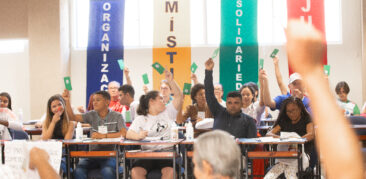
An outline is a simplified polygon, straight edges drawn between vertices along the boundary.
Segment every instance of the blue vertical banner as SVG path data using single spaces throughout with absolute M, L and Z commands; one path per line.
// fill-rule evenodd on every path
M 123 73 L 118 64 L 118 59 L 124 59 L 123 35 L 124 29 L 124 12 L 125 0 L 90 0 L 89 32 L 88 35 L 87 60 L 87 98 L 86 104 L 88 104 L 89 96 L 95 92 L 101 90 L 107 90 L 108 82 L 115 81 L 122 83 L 123 77 Z

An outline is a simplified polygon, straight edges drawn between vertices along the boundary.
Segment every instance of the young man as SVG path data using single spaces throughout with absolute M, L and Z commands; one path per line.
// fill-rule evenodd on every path
M 120 100 L 120 104 L 127 106 L 129 109 L 131 117 L 131 121 L 133 121 L 136 115 L 137 107 L 138 109 L 139 102 L 134 100 L 134 96 L 135 92 L 133 87 L 130 85 L 127 84 L 123 85 L 118 89 L 119 93 Z
M 255 124 L 254 119 L 247 115 L 241 112 L 242 102 L 242 97 L 240 93 L 236 91 L 235 92 L 231 92 L 227 95 L 226 108 L 222 107 L 218 102 L 214 94 L 213 78 L 212 76 L 214 64 L 213 60 L 210 57 L 205 63 L 205 68 L 206 66 L 204 85 L 205 83 L 205 92 L 206 100 L 210 110 L 214 117 L 214 124 L 213 129 L 219 129 L 224 130 L 232 135 L 236 138 L 253 138 L 257 137 L 256 125 Z
M 110 100 L 111 98 L 108 92 L 104 91 L 99 91 L 93 94 L 93 102 L 94 110 L 88 112 L 81 115 L 80 114 L 76 115 L 72 112 L 70 102 L 70 95 L 68 90 L 65 90 L 62 96 L 66 102 L 66 106 L 68 114 L 71 120 L 74 120 L 80 122 L 84 122 L 90 124 L 92 128 L 91 131 L 91 137 L 95 139 L 124 137 L 126 136 L 126 128 L 124 120 L 121 113 L 116 112 L 109 109 Z M 115 172 L 116 164 L 115 158 L 86 158 L 80 160 L 76 168 L 75 173 L 75 178 L 87 178 L 88 169 L 89 170 L 96 168 L 101 168 L 101 173 L 104 178 L 116 178 Z M 95 151 L 104 150 L 102 151 L 115 150 L 114 145 L 90 145 L 90 150 Z

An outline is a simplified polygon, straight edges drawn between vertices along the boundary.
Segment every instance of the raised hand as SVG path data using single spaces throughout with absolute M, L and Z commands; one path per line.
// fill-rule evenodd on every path
M 205 63 L 205 66 L 206 70 L 212 71 L 214 67 L 214 63 L 212 59 L 213 58 L 209 58 Z
M 279 61 L 279 59 L 277 55 L 273 58 L 273 61 L 274 65 L 278 65 Z
M 287 50 L 289 58 L 289 62 L 291 66 L 295 71 L 301 73 L 299 74 L 304 75 L 311 74 L 315 70 L 322 68 L 322 60 L 325 43 L 324 45 L 324 38 L 322 34 L 317 30 L 313 26 L 299 20 L 289 20 L 288 27 L 286 31 L 287 41 Z
M 169 82 L 173 80 L 173 76 L 171 72 L 167 70 L 167 67 L 164 72 L 165 74 L 165 79 Z
M 129 76 L 129 75 L 130 69 L 129 71 L 128 67 L 124 67 L 124 72 L 125 76 Z
M 70 92 L 66 89 L 64 89 L 64 91 L 62 95 L 62 96 L 65 101 L 69 101 L 70 99 Z
M 30 155 L 29 162 L 29 168 L 31 169 L 35 169 L 37 166 L 38 165 L 43 162 L 47 162 L 49 158 L 49 156 L 47 152 L 46 151 L 36 147 L 34 147 L 30 150 L 29 155 Z
M 55 124 L 62 118 L 60 117 L 62 113 L 59 111 L 58 111 L 53 115 L 52 122 Z

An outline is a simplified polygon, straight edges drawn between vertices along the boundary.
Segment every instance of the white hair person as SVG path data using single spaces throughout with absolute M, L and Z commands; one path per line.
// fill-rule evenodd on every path
M 236 143 L 232 136 L 228 133 L 224 131 L 218 130 L 208 132 L 199 136 L 194 144 L 194 152 L 193 161 L 195 165 L 194 171 L 195 177 L 199 179 L 202 178 L 237 178 L 240 164 L 240 158 L 241 152 L 239 147 Z

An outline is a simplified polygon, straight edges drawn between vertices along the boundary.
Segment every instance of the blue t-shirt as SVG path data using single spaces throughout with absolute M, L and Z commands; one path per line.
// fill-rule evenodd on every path
M 272 112 L 273 111 L 277 109 L 280 110 L 282 103 L 284 100 L 291 96 L 291 95 L 289 92 L 285 95 L 280 95 L 274 98 L 275 104 L 276 102 L 276 106 L 275 108 L 271 108 Z M 311 114 L 310 104 L 309 104 L 310 102 L 308 97 L 304 96 L 304 98 L 302 100 L 303 103 L 308 112 Z

